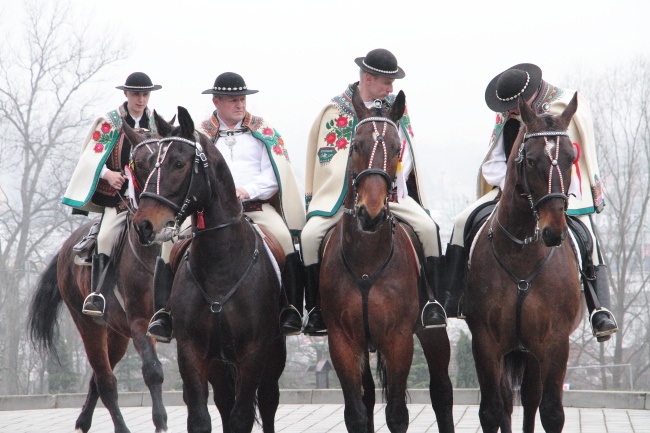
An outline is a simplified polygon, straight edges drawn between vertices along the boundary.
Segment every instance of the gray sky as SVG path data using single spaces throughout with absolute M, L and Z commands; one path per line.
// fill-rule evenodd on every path
M 202 95 L 220 72 L 233 71 L 243 75 L 249 87 L 261 92 L 248 97 L 248 110 L 269 119 L 285 138 L 300 184 L 304 178 L 304 151 L 309 129 L 320 108 L 333 96 L 358 79 L 358 69 L 353 60 L 375 48 L 386 48 L 394 52 L 407 77 L 395 82 L 395 90 L 405 90 L 420 156 L 419 166 L 424 172 L 430 205 L 437 209 L 444 207 L 443 201 L 454 200 L 452 207 L 459 211 L 472 197 L 477 168 L 484 157 L 494 118 L 484 102 L 484 88 L 493 76 L 516 63 L 531 62 L 541 66 L 546 80 L 561 87 L 576 88 L 566 77 L 587 77 L 648 52 L 650 4 L 647 0 L 562 0 L 502 2 L 504 10 L 497 10 L 498 2 L 474 1 L 427 2 L 422 0 L 317 2 L 308 0 L 244 1 L 187 0 L 183 2 L 168 0 L 117 0 L 105 1 L 71 0 L 79 24 L 98 32 L 107 32 L 126 40 L 130 57 L 103 73 L 107 99 L 98 103 L 98 115 L 115 107 L 125 99 L 116 89 L 132 71 L 144 71 L 164 89 L 153 93 L 149 105 L 170 119 L 179 104 L 187 108 L 197 123 L 213 110 L 209 95 Z M 22 0 L 2 0 L 0 26 L 16 21 Z M 444 231 L 451 230 L 449 216 L 441 216 Z

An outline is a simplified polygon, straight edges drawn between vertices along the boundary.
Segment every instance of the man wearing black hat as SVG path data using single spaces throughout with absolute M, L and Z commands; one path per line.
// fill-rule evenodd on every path
M 470 232 L 467 222 L 479 214 L 486 215 L 496 202 L 497 195 L 504 186 L 508 156 L 522 125 L 518 105 L 520 97 L 528 102 L 538 115 L 562 113 L 576 91 L 559 88 L 544 81 L 539 67 L 529 62 L 513 66 L 494 77 L 486 88 L 485 99 L 488 107 L 497 113 L 496 121 L 489 145 L 489 150 L 480 168 L 477 192 L 480 199 L 456 217 L 451 240 L 446 251 L 448 278 L 445 299 L 451 310 L 458 310 L 458 299 L 463 287 L 467 255 L 464 243 L 468 241 L 466 234 Z M 584 279 L 585 293 L 593 333 L 599 342 L 607 341 L 618 329 L 612 313 L 608 310 L 610 298 L 606 266 L 602 262 L 590 215 L 601 212 L 605 204 L 603 197 L 590 110 L 584 99 L 580 99 L 577 111 L 570 124 L 568 130 L 571 140 L 578 148 L 579 160 L 572 174 L 571 184 L 568 193 L 570 197 L 567 214 L 571 216 L 570 228 L 574 229 L 574 224 L 584 227 L 584 231 L 591 236 L 593 248 L 583 261 L 583 271 L 591 280 Z
M 131 150 L 128 140 L 124 140 L 121 131 L 123 121 L 137 130 L 146 130 L 156 133 L 157 127 L 148 104 L 150 93 L 162 87 L 154 84 L 146 73 L 134 72 L 128 76 L 124 85 L 115 87 L 124 92 L 127 100 L 116 109 L 95 120 L 84 142 L 81 157 L 62 200 L 63 203 L 74 208 L 73 213 L 97 212 L 103 214 L 99 226 L 94 225 L 91 231 L 75 249 L 86 251 L 96 242 L 96 253 L 92 255 L 91 293 L 86 299 L 82 310 L 84 314 L 99 317 L 104 316 L 105 300 L 98 285 L 107 266 L 117 231 L 125 224 L 126 216 L 127 179 L 122 168 L 128 164 Z
M 216 109 L 210 117 L 201 123 L 200 130 L 211 138 L 224 157 L 232 173 L 238 197 L 242 202 L 245 214 L 256 224 L 266 229 L 276 237 L 286 256 L 285 266 L 281 273 L 282 286 L 287 298 L 287 304 L 280 314 L 280 324 L 283 335 L 295 335 L 300 333 L 302 328 L 302 306 L 303 300 L 302 263 L 294 245 L 293 236 L 298 236 L 305 222 L 305 213 L 295 177 L 284 141 L 278 132 L 264 119 L 246 112 L 246 95 L 256 94 L 258 90 L 249 89 L 241 75 L 231 72 L 224 72 L 217 77 L 213 87 L 201 93 L 213 95 L 212 100 Z M 149 335 L 162 341 L 170 341 L 172 328 L 169 313 L 163 310 L 155 314 L 148 329 Z M 159 289 L 156 283 L 155 291 Z
M 309 318 L 303 332 L 310 335 L 324 335 L 327 331 L 320 312 L 318 284 L 320 268 L 318 252 L 322 240 L 327 231 L 340 219 L 343 212 L 341 205 L 346 192 L 345 183 L 349 146 L 353 137 L 353 126 L 357 120 L 351 100 L 356 85 L 363 100 L 370 108 L 376 99 L 391 106 L 395 98 L 392 93 L 394 80 L 403 78 L 405 73 L 391 52 L 384 49 L 376 49 L 354 60 L 360 69 L 360 82 L 351 85 L 340 95 L 335 96 L 318 115 L 311 129 L 308 144 L 306 166 L 306 182 L 307 222 L 301 234 L 302 257 L 306 268 L 306 309 L 309 313 Z M 414 229 L 423 245 L 426 257 L 425 268 L 427 284 L 437 281 L 442 271 L 441 251 L 437 225 L 422 207 L 423 190 L 417 175 L 412 131 L 409 117 L 406 111 L 399 122 L 399 133 L 403 146 L 401 170 L 397 172 L 395 200 L 390 203 L 391 212 L 408 222 Z M 446 316 L 441 304 L 430 298 L 421 315 L 423 326 L 428 327 L 446 327 Z M 434 294 L 435 288 L 430 287 L 430 292 Z

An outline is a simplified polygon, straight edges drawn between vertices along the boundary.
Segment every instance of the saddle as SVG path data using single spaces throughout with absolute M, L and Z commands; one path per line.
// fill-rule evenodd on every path
M 92 256 L 95 250 L 96 240 L 100 225 L 99 221 L 92 224 L 88 233 L 78 243 L 74 245 L 72 249 L 77 253 L 74 258 L 74 264 L 81 266 L 92 266 Z
M 589 231 L 585 224 L 575 216 L 567 215 L 567 223 L 576 241 L 577 253 L 582 264 L 582 273 L 589 277 L 593 276 L 595 271 L 593 265 L 592 257 L 594 245 L 593 240 Z
M 472 212 L 469 216 L 465 225 L 463 237 L 465 250 L 470 252 L 472 243 L 477 233 L 492 213 L 498 202 L 498 200 L 493 200 L 481 204 L 475 209 Z
M 264 228 L 251 222 L 260 234 L 264 242 L 268 247 L 276 261 L 280 269 L 280 270 L 284 269 L 286 258 L 283 250 L 280 244 L 274 235 Z M 185 238 L 175 243 L 170 253 L 170 261 L 169 263 L 173 272 L 175 273 L 180 265 L 182 259 L 187 252 L 193 238 Z

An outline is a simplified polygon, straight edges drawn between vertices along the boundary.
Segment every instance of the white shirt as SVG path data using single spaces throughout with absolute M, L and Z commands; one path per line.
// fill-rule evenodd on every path
M 254 137 L 250 131 L 245 133 L 232 136 L 236 141 L 230 146 L 226 144 L 226 137 L 218 137 L 215 145 L 224 157 L 232 174 L 236 188 L 244 188 L 251 198 L 247 200 L 266 200 L 273 196 L 279 189 L 276 177 L 265 145 Z M 219 118 L 220 130 L 228 130 L 223 121 Z M 241 128 L 241 121 L 234 127 L 237 129 Z

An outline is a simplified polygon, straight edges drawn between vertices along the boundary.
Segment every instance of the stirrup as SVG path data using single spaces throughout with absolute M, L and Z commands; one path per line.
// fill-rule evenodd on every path
M 106 301 L 104 297 L 101 293 L 96 293 L 92 292 L 85 299 L 82 309 L 82 313 L 89 316 L 94 317 L 102 317 L 105 311 Z M 102 306 L 101 311 L 92 309 L 87 309 L 85 305 L 91 304 L 96 307 L 98 306 L 92 301 L 96 298 L 94 297 L 99 297 L 102 301 Z
M 74 264 L 80 266 L 92 266 L 92 260 L 91 256 L 86 257 L 84 258 L 77 254 L 74 258 Z
M 604 337 L 608 337 L 612 335 L 618 331 L 618 327 L 617 322 L 614 316 L 609 309 L 603 307 L 599 309 L 594 309 L 590 315 L 589 320 L 590 325 L 592 328 L 592 333 L 594 337 L 597 337 L 598 341 L 601 342 L 605 341 L 609 338 L 599 340 Z M 609 330 L 597 332 L 596 331 L 593 326 L 593 319 L 594 315 L 603 312 L 609 313 L 609 318 L 615 323 L 615 327 Z
M 154 313 L 147 327 L 146 337 L 154 338 L 157 342 L 166 343 L 170 343 L 173 337 L 173 329 L 170 337 L 154 334 L 149 331 L 151 327 L 155 321 L 159 320 L 161 315 L 168 315 L 171 322 L 171 312 L 163 308 Z
M 422 326 L 426 329 L 445 328 L 447 327 L 447 316 L 446 312 L 440 303 L 436 300 L 432 301 L 428 301 L 422 309 L 421 314 L 421 318 L 420 316 Z M 444 315 L 444 323 L 442 324 L 430 325 L 424 325 L 424 312 L 430 304 L 437 304 L 440 308 L 442 311 Z

